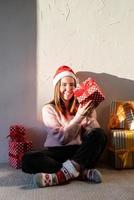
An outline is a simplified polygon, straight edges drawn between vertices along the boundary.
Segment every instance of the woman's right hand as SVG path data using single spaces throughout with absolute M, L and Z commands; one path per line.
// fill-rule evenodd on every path
M 78 107 L 77 113 L 81 115 L 82 116 L 86 116 L 88 114 L 90 114 L 88 113 L 92 111 L 94 106 L 93 107 L 92 100 L 89 101 L 83 104 L 80 103 Z

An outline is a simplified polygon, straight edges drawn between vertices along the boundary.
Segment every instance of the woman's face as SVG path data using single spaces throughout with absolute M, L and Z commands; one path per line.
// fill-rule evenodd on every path
M 62 99 L 68 101 L 73 97 L 73 90 L 75 87 L 75 80 L 71 77 L 67 76 L 61 79 L 60 92 Z

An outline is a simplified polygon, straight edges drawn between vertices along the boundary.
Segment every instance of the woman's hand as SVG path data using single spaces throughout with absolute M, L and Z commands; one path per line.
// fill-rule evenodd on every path
M 77 109 L 78 114 L 82 115 L 80 116 L 85 116 L 91 112 L 92 112 L 92 111 L 94 107 L 94 102 L 93 104 L 92 100 L 89 101 L 79 105 L 78 110 Z

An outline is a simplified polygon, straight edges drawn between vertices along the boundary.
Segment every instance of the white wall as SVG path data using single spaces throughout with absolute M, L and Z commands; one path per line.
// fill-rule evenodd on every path
M 134 72 L 133 68 L 134 62 L 134 41 L 133 37 L 134 33 L 134 0 L 73 0 L 38 0 L 36 5 L 36 0 L 6 0 L 0 2 L 0 162 L 5 162 L 8 158 L 8 140 L 5 138 L 9 130 L 9 126 L 14 123 L 19 123 L 23 124 L 28 128 L 30 137 L 33 140 L 34 148 L 41 147 L 44 141 L 43 129 L 41 121 L 41 109 L 44 104 L 50 100 L 53 96 L 52 77 L 57 67 L 64 64 L 72 67 L 77 72 L 81 81 L 89 76 L 93 76 L 103 89 L 107 99 L 98 108 L 98 117 L 102 126 L 106 129 L 108 118 L 108 106 L 111 99 L 134 99 Z M 36 19 L 36 8 L 37 10 L 37 22 Z
M 38 27 L 38 54 L 37 58 L 38 68 L 38 94 L 37 98 L 38 104 L 38 110 L 41 110 L 42 105 L 47 102 L 52 98 L 53 89 L 52 84 L 52 78 L 57 67 L 61 65 L 70 65 L 78 74 L 80 80 L 84 80 L 89 76 L 93 77 L 101 86 L 106 96 L 106 100 L 98 108 L 98 119 L 103 127 L 106 129 L 108 120 L 109 112 L 108 108 L 109 104 L 112 99 L 120 99 L 125 100 L 129 99 L 134 100 L 134 58 L 133 54 L 134 50 L 134 28 L 133 24 L 134 20 L 134 1 L 132 0 L 75 0 L 74 1 L 68 0 L 57 0 L 53 1 L 49 0 L 44 1 L 42 0 L 38 0 L 38 7 L 37 11 L 38 21 L 37 25 Z

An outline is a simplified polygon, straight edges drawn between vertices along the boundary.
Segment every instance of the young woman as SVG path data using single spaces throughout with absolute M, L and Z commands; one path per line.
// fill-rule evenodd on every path
M 106 143 L 106 136 L 104 132 L 97 121 L 96 116 L 96 111 L 92 109 L 91 102 L 88 102 L 83 105 L 79 104 L 74 97 L 73 90 L 76 86 L 76 75 L 70 67 L 66 66 L 62 66 L 57 69 L 54 77 L 53 82 L 55 88 L 54 93 L 54 100 L 49 103 L 43 107 L 42 112 L 43 120 L 45 129 L 47 136 L 44 146 L 44 150 L 40 151 L 35 151 L 27 153 L 23 156 L 22 165 L 22 170 L 27 173 L 35 174 L 34 179 L 38 187 L 43 187 L 55 185 L 64 184 L 72 180 L 77 178 L 91 182 L 96 183 L 101 183 L 101 174 L 98 170 L 94 168 L 102 153 L 105 147 Z

